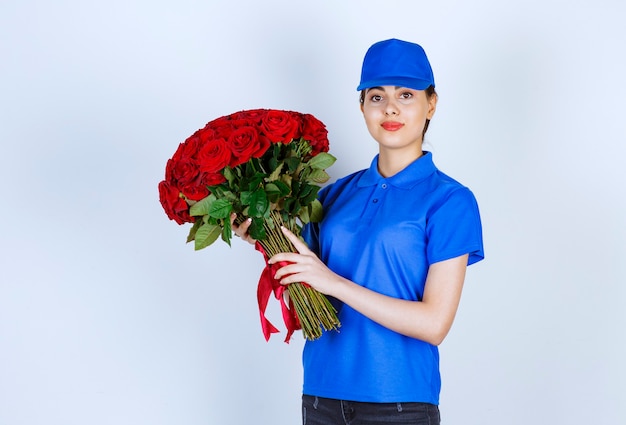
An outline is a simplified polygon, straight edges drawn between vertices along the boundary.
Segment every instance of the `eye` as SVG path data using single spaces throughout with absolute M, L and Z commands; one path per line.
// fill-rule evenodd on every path
M 413 97 L 413 93 L 409 92 L 402 92 L 400 96 L 401 99 L 409 99 Z
M 382 96 L 378 94 L 373 94 L 375 95 L 370 96 L 370 101 L 375 102 L 380 102 L 382 100 Z

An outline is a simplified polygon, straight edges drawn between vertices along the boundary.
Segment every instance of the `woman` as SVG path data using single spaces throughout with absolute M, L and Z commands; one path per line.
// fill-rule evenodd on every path
M 438 347 L 448 333 L 457 310 L 467 266 L 483 259 L 481 224 L 477 204 L 471 191 L 437 169 L 430 153 L 422 150 L 423 137 L 436 110 L 437 98 L 432 70 L 424 50 L 418 44 L 392 39 L 373 44 L 364 57 L 361 80 L 357 90 L 361 90 L 360 106 L 369 132 L 379 145 L 379 152 L 369 168 L 343 178 L 321 190 L 319 198 L 324 207 L 324 218 L 319 224 L 306 226 L 303 232 L 308 247 L 287 230 L 282 229 L 299 253 L 281 253 L 271 258 L 270 263 L 287 262 L 274 276 L 283 284 L 306 282 L 335 301 L 342 327 L 339 332 L 325 332 L 320 339 L 306 342 L 304 353 L 303 424 L 310 425 L 380 423 L 438 424 L 440 383 Z M 248 241 L 246 221 L 234 231 Z

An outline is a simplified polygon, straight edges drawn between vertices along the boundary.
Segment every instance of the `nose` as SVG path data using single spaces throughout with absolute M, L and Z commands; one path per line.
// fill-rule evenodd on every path
M 390 115 L 397 115 L 399 112 L 399 110 L 394 99 L 390 99 L 387 103 L 385 109 L 385 114 L 389 116 Z

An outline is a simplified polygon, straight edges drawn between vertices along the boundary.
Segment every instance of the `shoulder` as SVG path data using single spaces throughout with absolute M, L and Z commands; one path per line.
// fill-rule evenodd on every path
M 431 177 L 429 184 L 430 194 L 442 204 L 451 199 L 468 202 L 472 204 L 476 203 L 475 197 L 472 191 L 465 185 L 441 171 L 437 169 L 436 171 Z
M 433 177 L 429 205 L 426 220 L 426 230 L 429 241 L 428 257 L 431 263 L 434 263 L 469 253 L 468 264 L 472 264 L 484 258 L 482 238 L 482 226 L 480 214 L 476 199 L 472 191 L 467 186 L 439 171 Z

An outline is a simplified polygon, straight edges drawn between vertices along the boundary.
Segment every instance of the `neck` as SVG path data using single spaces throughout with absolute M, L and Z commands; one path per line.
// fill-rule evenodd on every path
M 382 150 L 379 152 L 378 165 L 378 170 L 381 175 L 385 177 L 390 177 L 401 171 L 414 161 L 424 155 L 420 145 L 419 151 L 407 153 L 406 151 L 396 150 Z

